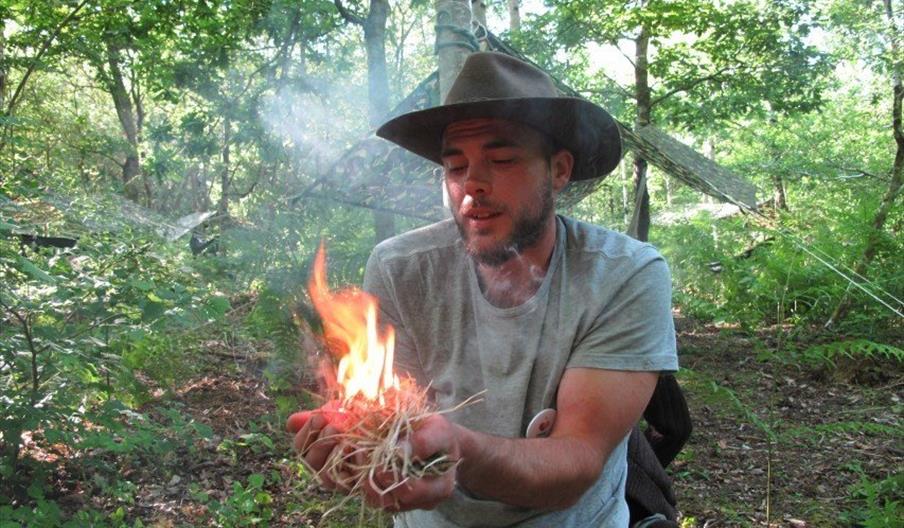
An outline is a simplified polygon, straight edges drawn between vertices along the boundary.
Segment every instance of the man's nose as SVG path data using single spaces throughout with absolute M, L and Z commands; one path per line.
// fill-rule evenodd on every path
M 488 167 L 483 163 L 473 163 L 469 165 L 464 185 L 465 193 L 469 195 L 486 195 L 492 193 L 492 178 Z

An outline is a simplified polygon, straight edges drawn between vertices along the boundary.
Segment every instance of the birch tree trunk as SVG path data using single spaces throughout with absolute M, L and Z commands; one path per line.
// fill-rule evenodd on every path
M 712 137 L 708 137 L 704 142 L 703 153 L 706 158 L 710 160 L 715 161 L 715 143 Z M 708 194 L 703 194 L 703 199 L 705 203 L 715 203 L 715 199 Z

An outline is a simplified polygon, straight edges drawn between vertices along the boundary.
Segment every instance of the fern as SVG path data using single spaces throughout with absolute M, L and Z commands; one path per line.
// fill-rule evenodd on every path
M 882 436 L 894 438 L 904 437 L 904 429 L 898 425 L 863 421 L 846 421 L 812 425 L 808 425 L 791 428 L 781 433 L 782 440 L 789 441 L 802 438 L 816 440 L 825 435 L 849 434 L 864 433 L 875 436 Z
M 855 504 L 855 509 L 842 514 L 841 519 L 849 524 L 870 528 L 902 527 L 904 515 L 904 473 L 896 472 L 881 480 L 873 481 L 865 475 L 861 475 L 860 481 L 850 487 Z
M 904 350 L 891 345 L 879 343 L 865 339 L 856 339 L 847 341 L 840 341 L 811 347 L 803 352 L 802 357 L 805 363 L 820 365 L 827 365 L 834 368 L 839 358 L 858 359 L 875 359 L 892 361 L 897 363 L 904 362 Z
M 704 394 L 708 402 L 715 403 L 728 403 L 737 415 L 762 431 L 770 441 L 775 441 L 778 437 L 772 426 L 762 419 L 751 407 L 744 403 L 734 390 L 718 383 L 710 377 L 687 368 L 683 368 L 680 372 L 682 377 L 690 378 L 690 382 L 696 382 L 708 389 L 708 394 Z

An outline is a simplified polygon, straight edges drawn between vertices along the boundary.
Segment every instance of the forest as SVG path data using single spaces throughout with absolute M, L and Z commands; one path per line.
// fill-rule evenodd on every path
M 382 240 L 444 218 L 440 180 L 432 167 L 398 156 L 372 134 L 389 116 L 437 104 L 457 56 L 489 49 L 517 55 L 550 73 L 564 94 L 586 98 L 606 108 L 619 122 L 627 145 L 621 164 L 606 179 L 568 189 L 557 212 L 649 241 L 663 253 L 671 269 L 680 369 L 676 376 L 689 405 L 694 433 L 669 468 L 681 527 L 904 527 L 904 206 L 904 0 L 433 0 L 0 0 L 0 527 L 392 526 L 392 517 L 323 490 L 295 453 L 285 425 L 288 414 L 314 405 L 316 386 L 309 341 L 319 329 L 306 288 L 319 242 L 328 248 L 330 286 L 360 286 L 369 252 Z

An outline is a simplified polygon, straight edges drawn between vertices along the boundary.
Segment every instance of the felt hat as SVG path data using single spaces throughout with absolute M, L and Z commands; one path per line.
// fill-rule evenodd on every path
M 541 70 L 514 57 L 494 52 L 480 52 L 469 55 L 442 105 L 427 109 L 404 114 L 388 121 L 377 130 L 377 135 L 433 162 L 441 164 L 442 137 L 447 126 L 458 121 L 479 118 L 499 118 L 526 124 L 550 136 L 556 143 L 556 147 L 569 149 L 575 158 L 571 180 L 582 180 L 604 176 L 617 167 L 622 151 L 620 135 L 614 118 L 602 108 L 584 99 L 561 96 L 550 76 Z

